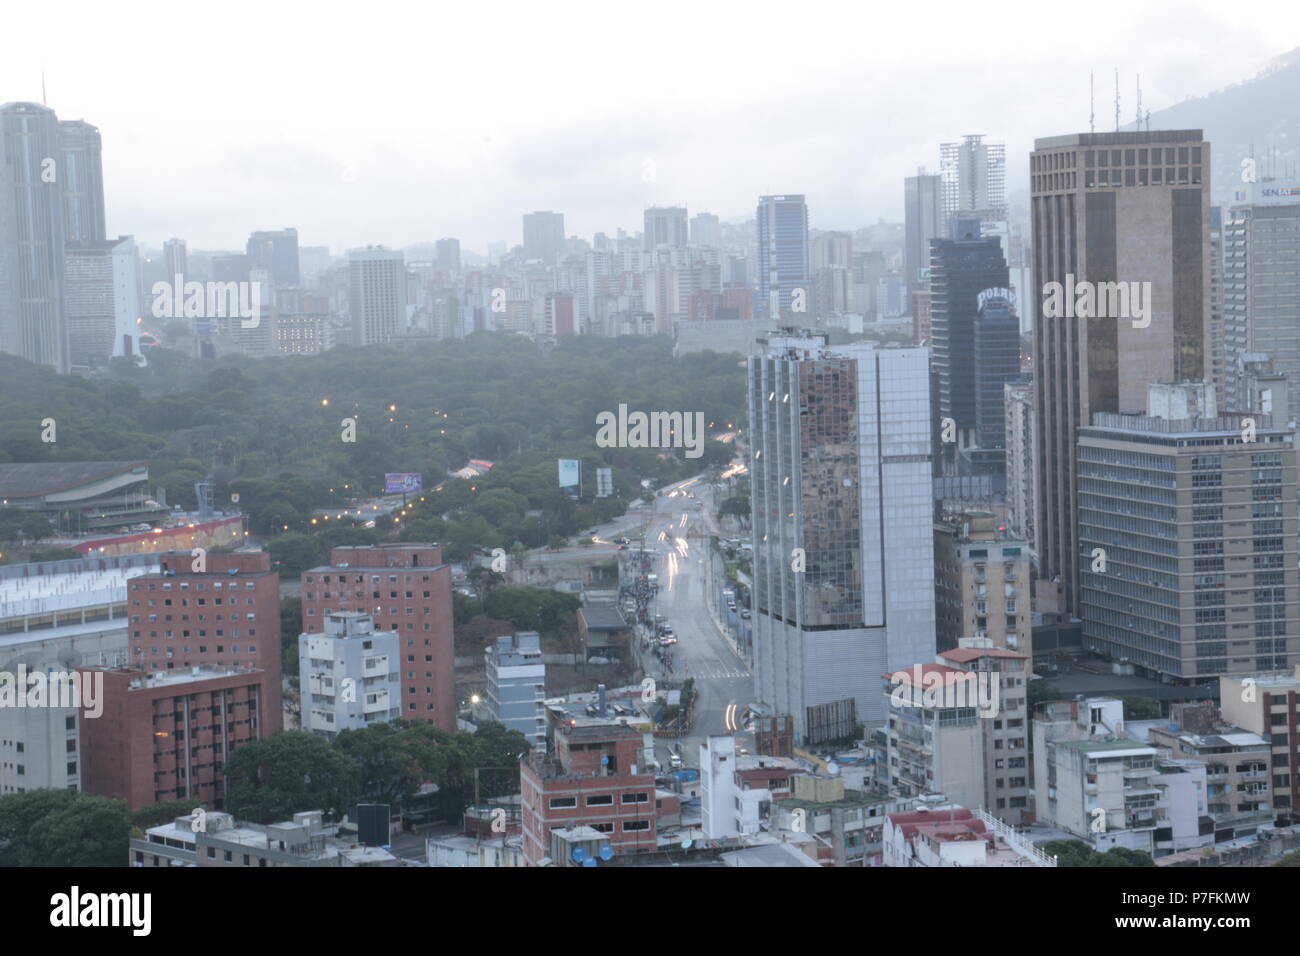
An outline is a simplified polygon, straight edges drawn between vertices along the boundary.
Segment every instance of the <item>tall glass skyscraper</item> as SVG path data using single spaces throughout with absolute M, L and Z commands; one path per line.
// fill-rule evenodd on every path
M 791 324 L 806 321 L 807 313 L 813 312 L 810 264 L 807 206 L 803 195 L 760 196 L 756 215 L 758 262 L 758 299 L 754 314 L 778 323 Z
M 0 105 L 0 349 L 66 374 L 70 370 L 69 341 L 63 301 L 65 213 L 64 185 L 69 174 L 63 155 L 60 125 L 54 111 L 36 103 L 16 102 Z M 102 221 L 98 238 L 103 239 Z
M 865 342 L 831 348 L 825 333 L 787 329 L 760 340 L 758 354 L 750 358 L 748 375 L 754 558 L 754 645 L 757 695 L 777 712 L 792 715 L 798 737 L 805 740 L 816 708 L 852 699 L 858 720 L 870 724 L 884 719 L 879 680 L 883 673 L 932 660 L 935 648 L 931 427 L 928 351 L 920 348 L 878 348 Z

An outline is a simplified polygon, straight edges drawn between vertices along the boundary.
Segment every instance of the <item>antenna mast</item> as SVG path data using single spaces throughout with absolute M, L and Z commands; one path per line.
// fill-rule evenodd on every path
M 1090 133 L 1095 133 L 1095 71 L 1090 70 Z
M 1120 103 L 1119 80 L 1119 73 L 1118 68 L 1115 68 L 1115 131 L 1119 133 L 1120 127 Z
M 1140 78 L 1140 74 L 1136 74 L 1136 129 L 1141 130 L 1142 112 L 1141 95 Z

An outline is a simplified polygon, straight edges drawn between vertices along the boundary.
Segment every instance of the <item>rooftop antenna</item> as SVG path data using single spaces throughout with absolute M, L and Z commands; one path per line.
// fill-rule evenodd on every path
M 1150 129 L 1150 112 L 1149 108 L 1146 112 L 1146 129 L 1149 133 Z
M 1136 74 L 1136 129 L 1141 131 L 1142 111 L 1140 79 L 1140 74 Z
M 42 101 L 43 105 L 48 106 L 46 95 L 46 91 L 45 76 L 44 70 L 42 68 Z
M 1115 129 L 1118 133 L 1120 129 L 1120 103 L 1119 80 L 1119 73 L 1118 68 L 1115 68 Z
M 1095 72 L 1090 69 L 1090 133 L 1095 133 Z

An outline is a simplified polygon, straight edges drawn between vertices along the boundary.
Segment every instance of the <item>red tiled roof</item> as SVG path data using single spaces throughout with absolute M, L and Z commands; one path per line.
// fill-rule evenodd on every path
M 922 680 L 928 675 L 935 674 L 942 676 L 944 685 L 952 685 L 974 678 L 976 672 L 964 670 L 933 663 L 917 665 L 909 668 L 887 673 L 881 675 L 884 679 L 910 685 L 914 682 L 912 680 L 918 673 Z

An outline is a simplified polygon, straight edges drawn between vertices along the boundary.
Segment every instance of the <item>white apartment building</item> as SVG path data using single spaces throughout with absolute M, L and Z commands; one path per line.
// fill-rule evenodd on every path
M 326 616 L 324 633 L 302 633 L 299 638 L 299 656 L 302 728 L 332 738 L 342 730 L 363 728 L 372 724 L 389 722 L 401 716 L 399 636 L 397 631 L 375 631 L 371 615 L 354 612 L 335 612 Z

